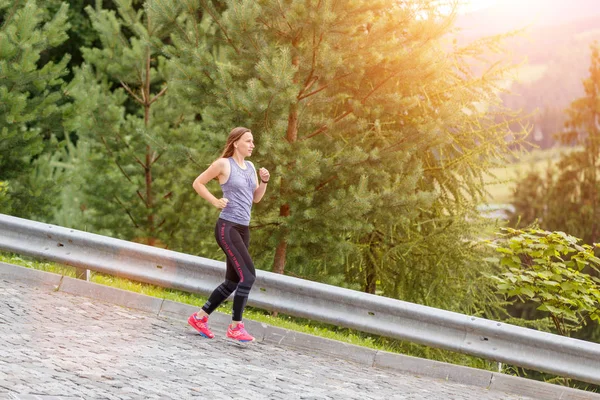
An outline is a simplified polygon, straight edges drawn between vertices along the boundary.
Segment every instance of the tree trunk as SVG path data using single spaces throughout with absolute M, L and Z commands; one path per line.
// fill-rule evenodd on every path
M 146 206 L 149 212 L 147 216 L 148 230 L 147 245 L 154 246 L 156 242 L 155 233 L 155 227 L 153 205 L 152 182 L 152 149 L 148 144 L 146 147 L 145 172 L 146 194 Z M 143 89 L 144 93 L 143 99 L 145 128 L 149 129 L 149 120 L 151 103 L 150 98 L 150 67 L 151 59 L 150 48 L 147 49 L 146 64 L 146 69 L 145 84 Z M 150 25 L 148 21 L 148 26 Z
M 152 210 L 153 204 L 152 183 L 151 156 L 151 148 L 147 144 L 146 151 L 146 164 L 145 171 L 146 193 L 146 202 L 148 210 Z M 154 214 L 153 211 L 150 211 L 147 217 L 148 227 L 148 240 L 147 244 L 153 247 L 156 243 L 155 232 Z
M 376 290 L 377 276 L 376 267 L 370 260 L 366 265 L 365 275 L 366 279 L 365 285 L 364 292 L 372 294 L 376 294 Z
M 367 250 L 367 254 L 365 272 L 365 283 L 364 292 L 372 294 L 376 294 L 377 284 L 377 264 L 379 260 L 379 257 L 377 249 L 377 239 L 376 235 L 372 235 L 369 239 L 369 246 Z
M 284 274 L 287 250 L 287 238 L 288 232 L 285 227 L 276 249 L 275 254 L 272 271 L 276 273 Z M 290 143 L 296 142 L 298 137 L 298 103 L 297 101 L 289 105 L 288 125 L 286 133 L 286 140 Z M 289 203 L 285 203 L 280 208 L 280 217 L 289 217 L 290 213 L 290 208 Z M 285 196 L 286 181 L 282 178 L 280 189 L 280 193 Z M 298 56 L 293 56 L 292 63 L 294 66 L 298 66 L 299 62 Z M 297 75 L 293 80 L 297 82 Z
M 285 264 L 286 260 L 287 244 L 287 238 L 288 232 L 286 227 L 276 249 L 275 254 L 272 271 L 280 274 L 284 274 Z M 289 204 L 285 204 L 280 207 L 280 216 L 284 217 L 288 217 L 290 214 Z
M 275 252 L 275 257 L 273 267 L 273 272 L 277 273 L 282 274 L 284 273 L 286 257 L 287 243 L 285 237 L 280 240 Z

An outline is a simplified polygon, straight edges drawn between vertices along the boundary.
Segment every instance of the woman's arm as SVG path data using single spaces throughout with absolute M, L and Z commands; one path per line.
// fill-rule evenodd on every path
M 223 159 L 219 159 L 214 162 L 201 174 L 193 181 L 193 187 L 200 196 L 217 208 L 222 209 L 227 205 L 228 199 L 224 198 L 218 199 L 206 188 L 206 184 L 213 179 L 217 178 L 223 173 L 224 165 Z
M 258 172 L 259 176 L 257 180 L 258 184 L 254 192 L 253 197 L 253 202 L 256 203 L 260 202 L 264 195 L 266 190 L 268 180 L 270 179 L 270 175 L 268 170 L 264 168 L 260 168 Z

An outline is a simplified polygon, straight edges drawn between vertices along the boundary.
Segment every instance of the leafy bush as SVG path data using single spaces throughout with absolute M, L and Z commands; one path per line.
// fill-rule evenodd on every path
M 585 244 L 577 244 L 582 240 L 562 232 L 552 232 L 531 228 L 523 230 L 503 228 L 499 240 L 491 243 L 502 257 L 487 260 L 499 262 L 502 272 L 490 277 L 497 282 L 498 292 L 509 298 L 517 299 L 523 302 L 530 301 L 539 304 L 538 310 L 548 312 L 559 334 L 567 336 L 583 327 L 589 321 L 600 321 L 600 279 L 585 272 L 591 269 L 599 271 L 600 261 L 594 254 L 594 247 L 600 247 L 599 243 L 592 246 Z

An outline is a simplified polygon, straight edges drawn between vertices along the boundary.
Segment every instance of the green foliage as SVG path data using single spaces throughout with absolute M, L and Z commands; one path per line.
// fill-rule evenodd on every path
M 65 178 L 62 173 L 62 169 L 57 164 L 64 152 L 63 142 L 59 143 L 53 136 L 46 144 L 46 151 L 30 161 L 30 167 L 23 171 L 17 179 L 11 181 L 8 193 L 11 200 L 11 208 L 7 210 L 10 214 L 17 215 L 39 221 L 52 222 L 52 216 L 61 205 L 60 193 L 65 182 Z
M 64 126 L 74 141 L 67 140 L 65 150 L 48 159 L 45 174 L 65 180 L 57 196 L 63 206 L 52 213 L 56 223 L 214 258 L 223 258 L 211 235 L 218 211 L 200 199 L 191 188 L 191 181 L 218 156 L 228 131 L 237 124 L 252 128 L 258 148 L 251 161 L 270 169 L 273 177 L 264 200 L 254 208 L 252 250 L 257 266 L 365 291 L 473 313 L 490 313 L 496 306 L 478 261 L 486 252 L 472 241 L 490 228 L 475 210 L 485 194 L 483 175 L 494 161 L 508 155 L 507 134 L 519 146 L 519 137 L 508 129 L 511 116 L 499 104 L 498 89 L 508 70 L 501 62 L 477 76 L 472 70 L 473 58 L 490 67 L 484 49 L 498 49 L 502 38 L 492 38 L 460 47 L 452 39 L 453 16 L 438 12 L 436 0 L 418 0 L 413 7 L 390 7 L 388 1 L 347 0 L 340 4 L 291 0 L 280 3 L 267 1 L 181 2 L 154 0 L 143 3 L 121 0 L 87 7 L 87 22 L 77 21 L 80 39 L 91 45 L 80 50 L 85 60 L 65 91 L 74 103 L 63 110 Z
M 376 247 L 371 244 L 371 251 L 377 247 L 382 253 L 372 260 L 377 269 L 378 279 L 376 293 L 434 307 L 493 318 L 504 317 L 503 303 L 496 296 L 494 286 L 488 277 L 493 270 L 490 265 L 480 262 L 485 258 L 491 256 L 491 251 L 478 243 L 480 238 L 489 227 L 488 220 L 478 223 L 462 221 L 448 216 L 446 219 L 439 218 L 431 222 L 425 222 L 420 226 L 405 228 L 409 235 L 391 235 Z M 348 281 L 362 283 L 367 270 L 366 260 L 350 255 L 348 265 Z
M 65 53 L 58 62 L 42 62 L 42 54 L 63 43 L 67 38 L 66 32 L 69 28 L 67 17 L 68 6 L 63 2 L 55 14 L 49 14 L 44 6 L 33 0 L 15 2 L 0 2 L 0 88 L 0 179 L 9 185 L 4 198 L 11 198 L 3 203 L 4 207 L 0 211 L 17 214 L 25 217 L 44 214 L 37 208 L 41 206 L 49 207 L 52 203 L 51 196 L 44 190 L 50 185 L 34 187 L 29 179 L 41 162 L 37 158 L 46 151 L 51 151 L 55 145 L 50 139 L 54 136 L 62 136 L 60 113 L 64 98 L 62 91 L 69 55 Z
M 482 176 L 493 160 L 502 159 L 507 153 L 506 135 L 519 141 L 508 128 L 507 120 L 513 117 L 500 107 L 497 88 L 507 69 L 499 63 L 482 76 L 472 74 L 471 57 L 485 60 L 484 48 L 498 48 L 498 37 L 460 47 L 451 42 L 452 15 L 439 14 L 434 1 L 415 1 L 412 7 L 390 6 L 389 1 L 289 2 L 226 1 L 226 8 L 205 0 L 185 10 L 187 18 L 175 19 L 162 12 L 156 16 L 178 25 L 165 49 L 177 72 L 171 88 L 197 106 L 202 116 L 203 137 L 216 155 L 228 131 L 236 124 L 251 127 L 257 144 L 253 162 L 271 169 L 272 179 L 265 199 L 255 207 L 252 233 L 257 265 L 277 271 L 372 292 L 438 304 L 464 282 L 474 284 L 463 293 L 476 293 L 478 250 L 469 244 L 483 226 L 474 211 L 485 192 Z M 448 276 L 457 278 L 448 286 Z M 457 298 L 456 307 L 466 304 Z
M 159 24 L 152 16 L 152 7 L 158 2 L 146 1 L 146 7 L 139 9 L 130 1 L 120 0 L 115 2 L 118 11 L 90 7 L 86 9 L 101 46 L 81 49 L 86 63 L 77 69 L 68 91 L 74 103 L 65 113 L 66 126 L 78 136 L 77 147 L 86 146 L 86 153 L 78 157 L 76 170 L 85 183 L 81 187 L 83 195 L 77 208 L 85 211 L 84 224 L 90 230 L 158 246 L 172 245 L 172 236 L 181 222 L 192 223 L 179 215 L 188 195 L 178 189 L 184 182 L 190 192 L 193 178 L 178 168 L 188 155 L 186 149 L 195 139 L 197 128 L 194 121 L 195 113 L 191 107 L 168 93 L 168 81 L 172 72 L 158 49 L 167 38 L 173 25 L 169 23 Z
M 41 55 L 44 62 L 52 61 L 57 62 L 66 54 L 70 54 L 70 60 L 68 65 L 69 71 L 66 79 L 70 81 L 73 77 L 72 71 L 83 63 L 83 58 L 82 49 L 99 45 L 99 36 L 97 32 L 93 27 L 90 19 L 85 12 L 86 7 L 95 5 L 99 0 L 68 0 L 69 7 L 67 13 L 70 28 L 67 32 L 69 38 L 59 46 L 51 49 L 45 52 Z M 63 3 L 61 0 L 44 0 L 44 4 L 47 11 L 50 15 L 56 13 Z M 113 10 L 117 10 L 116 2 L 112 0 L 101 0 L 102 9 Z M 132 2 L 134 9 L 138 10 L 143 8 L 143 0 L 136 0 Z
M 7 182 L 4 182 L 0 181 L 0 210 L 7 210 L 11 209 L 10 204 L 11 200 L 8 195 L 8 191 L 9 187 Z
M 505 228 L 498 241 L 494 243 L 495 250 L 501 254 L 499 260 L 493 258 L 489 261 L 499 261 L 502 272 L 492 277 L 497 283 L 498 292 L 510 298 L 516 298 L 523 302 L 531 301 L 539 305 L 537 309 L 548 313 L 559 334 L 568 336 L 579 329 L 590 320 L 600 321 L 600 279 L 583 272 L 586 267 L 599 271 L 600 259 L 595 256 L 593 247 L 587 244 L 579 245 L 580 240 L 562 232 L 550 232 L 533 228 L 522 230 Z
M 41 186 L 47 182 L 54 182 L 59 183 L 51 189 L 57 205 L 46 213 L 45 219 L 60 226 L 71 227 L 86 231 L 90 228 L 87 219 L 87 212 L 83 198 L 85 182 L 85 176 L 80 172 L 85 171 L 85 164 L 90 152 L 87 142 L 81 141 L 76 145 L 66 135 L 65 145 L 53 154 L 45 164 L 46 170 L 37 174 Z

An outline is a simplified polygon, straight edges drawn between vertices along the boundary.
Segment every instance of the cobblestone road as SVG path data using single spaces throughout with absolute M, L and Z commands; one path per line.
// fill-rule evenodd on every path
M 190 398 L 223 399 L 362 399 L 447 400 L 455 399 L 474 400 L 514 400 L 527 398 L 433 379 L 404 375 L 395 371 L 371 368 L 306 351 L 260 343 L 241 345 L 225 340 L 220 330 L 214 340 L 201 339 L 183 320 L 166 319 L 113 305 L 18 282 L 0 281 L 0 398 L 10 398 L 16 395 L 62 396 L 66 398 L 101 399 L 185 399 Z

